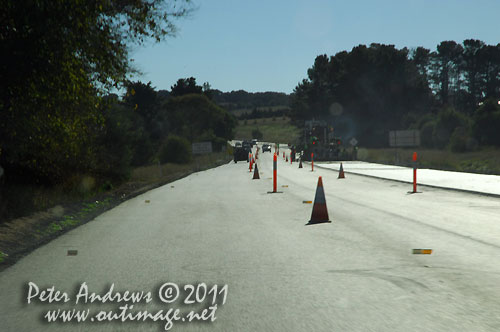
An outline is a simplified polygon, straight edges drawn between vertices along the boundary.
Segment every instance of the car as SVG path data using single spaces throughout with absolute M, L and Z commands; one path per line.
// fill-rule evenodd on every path
M 236 142 L 235 145 L 235 147 L 241 147 L 242 145 L 242 143 L 240 142 Z
M 271 152 L 271 145 L 267 144 L 264 144 L 262 147 L 262 152 L 266 152 L 267 151 Z
M 233 153 L 233 158 L 235 163 L 237 163 L 237 161 L 245 161 L 249 162 L 249 154 L 251 151 L 251 149 L 243 146 L 241 147 L 235 147 Z
M 253 145 L 251 146 L 257 145 L 258 141 L 257 139 L 252 139 L 251 144 Z
M 242 147 L 251 150 L 251 149 L 253 146 L 251 142 L 247 141 L 243 141 L 242 143 Z

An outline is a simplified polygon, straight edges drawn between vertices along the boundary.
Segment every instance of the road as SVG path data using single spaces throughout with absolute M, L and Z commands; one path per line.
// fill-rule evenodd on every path
M 253 180 L 246 162 L 231 163 L 217 168 L 197 173 L 134 198 L 40 248 L 0 274 L 1 331 L 160 331 L 165 328 L 162 322 L 121 322 L 43 323 L 42 315 L 50 309 L 89 308 L 93 314 L 103 308 L 116 310 L 123 303 L 74 305 L 75 293 L 84 281 L 92 291 L 104 294 L 113 282 L 116 291 L 150 291 L 155 298 L 160 286 L 169 281 L 182 286 L 186 284 L 228 285 L 226 302 L 219 299 L 214 322 L 175 322 L 171 331 L 499 331 L 500 324 L 500 199 L 431 188 L 417 194 L 406 194 L 411 188 L 406 184 L 348 174 L 345 179 L 337 179 L 337 171 L 322 169 L 299 168 L 278 158 L 278 188 L 283 193 L 267 194 L 272 188 L 272 158 L 269 152 L 259 157 L 260 180 Z M 322 176 L 331 223 L 305 226 L 311 215 L 312 205 L 302 202 L 314 199 L 318 176 Z M 52 286 L 69 294 L 69 303 L 27 303 L 29 281 L 43 288 Z M 156 300 L 134 307 L 150 311 L 177 307 L 188 311 L 201 306 L 162 303 Z M 412 249 L 433 248 L 432 255 L 412 255 Z M 68 249 L 79 251 L 76 256 L 67 256 Z

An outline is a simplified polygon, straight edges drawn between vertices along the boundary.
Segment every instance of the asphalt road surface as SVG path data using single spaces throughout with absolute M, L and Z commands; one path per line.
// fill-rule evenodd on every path
M 195 174 L 132 199 L 40 248 L 0 274 L 0 331 L 162 331 L 166 321 L 91 322 L 90 315 L 84 323 L 44 323 L 44 313 L 54 309 L 89 309 L 91 317 L 103 309 L 118 312 L 125 302 L 73 304 L 83 282 L 88 286 L 89 291 L 104 295 L 112 283 L 116 291 L 150 291 L 153 301 L 134 305 L 133 310 L 158 311 L 179 308 L 182 316 L 192 310 L 200 313 L 206 308 L 206 319 L 216 318 L 214 322 L 174 321 L 171 331 L 500 331 L 500 199 L 419 186 L 422 193 L 408 194 L 411 185 L 347 174 L 345 179 L 337 179 L 338 172 L 322 169 L 311 172 L 310 164 L 301 169 L 278 158 L 278 194 L 268 194 L 272 189 L 272 155 L 266 152 L 258 159 L 261 180 L 253 180 L 246 162 L 233 163 Z M 302 202 L 314 199 L 318 176 L 322 176 L 331 223 L 305 226 L 311 215 L 312 205 Z M 36 284 L 41 291 L 52 286 L 68 295 L 68 303 L 42 301 L 32 292 L 34 303 L 27 304 L 30 282 Z M 202 282 L 210 289 L 217 285 L 216 310 L 212 301 L 201 304 L 180 303 L 189 297 L 189 284 L 199 290 L 199 300 L 205 299 Z M 162 303 L 158 293 L 167 282 L 178 284 L 180 296 L 174 303 Z M 433 249 L 432 255 L 413 255 L 412 249 Z M 77 255 L 68 255 L 68 250 L 78 250 Z

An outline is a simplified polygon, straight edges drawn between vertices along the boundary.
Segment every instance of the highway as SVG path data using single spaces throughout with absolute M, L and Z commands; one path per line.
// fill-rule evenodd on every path
M 300 169 L 278 157 L 278 190 L 283 193 L 268 194 L 272 189 L 272 154 L 259 153 L 260 180 L 253 180 L 246 162 L 231 163 L 217 168 L 197 173 L 134 198 L 40 248 L 0 274 L 0 331 L 163 331 L 163 322 L 114 322 L 44 323 L 43 314 L 54 308 L 73 309 L 74 295 L 84 281 L 93 291 L 104 294 L 111 284 L 118 290 L 151 291 L 154 298 L 163 283 L 172 282 L 182 287 L 187 284 L 227 285 L 226 301 L 219 300 L 214 322 L 174 322 L 171 331 L 500 331 L 500 199 L 433 188 L 422 189 L 422 193 L 407 194 L 411 188 L 408 184 L 347 174 L 345 179 L 337 179 L 337 171 L 317 168 L 312 172 L 309 164 Z M 310 218 L 313 205 L 302 201 L 313 201 L 319 176 L 322 176 L 331 223 L 304 226 Z M 67 292 L 71 300 L 67 303 L 27 303 L 29 281 L 43 288 L 52 287 Z M 191 310 L 201 306 L 174 303 L 168 304 L 155 300 L 134 307 L 153 311 L 168 308 Z M 124 303 L 100 304 L 94 303 L 80 306 L 94 312 L 103 308 L 115 310 Z M 433 249 L 430 255 L 413 255 L 412 249 Z M 68 250 L 78 250 L 77 255 L 68 255 Z

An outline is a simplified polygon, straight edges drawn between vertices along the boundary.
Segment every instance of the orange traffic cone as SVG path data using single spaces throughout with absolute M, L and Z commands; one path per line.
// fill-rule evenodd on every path
M 251 173 L 253 165 L 252 162 L 252 158 L 250 158 L 249 166 L 249 170 Z
M 254 172 L 253 179 L 260 179 L 258 168 L 257 163 L 255 166 Z
M 345 176 L 342 163 L 341 163 L 339 172 L 338 179 L 345 178 Z
M 301 159 L 300 157 L 299 167 L 297 168 L 303 168 Z
M 322 178 L 320 175 L 318 182 L 315 196 L 313 209 L 310 221 L 306 225 L 321 223 L 330 223 L 331 221 L 329 220 L 324 191 L 322 182 Z

